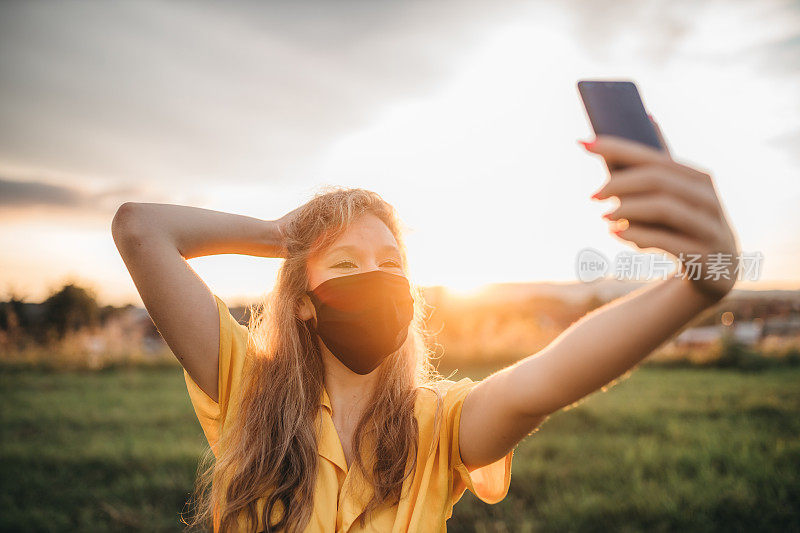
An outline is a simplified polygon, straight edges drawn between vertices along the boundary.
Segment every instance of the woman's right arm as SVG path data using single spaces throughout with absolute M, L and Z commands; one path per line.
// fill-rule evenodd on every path
M 118 208 L 111 225 L 113 239 L 153 322 L 173 353 L 195 382 L 214 400 L 218 401 L 219 318 L 216 301 L 212 292 L 185 260 L 196 257 L 220 254 L 240 254 L 264 257 L 285 257 L 281 229 L 288 216 L 273 221 L 193 207 L 166 204 L 126 202 Z

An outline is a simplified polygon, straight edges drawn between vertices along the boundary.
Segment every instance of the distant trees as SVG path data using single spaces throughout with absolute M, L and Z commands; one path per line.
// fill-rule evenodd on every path
M 94 294 L 88 290 L 70 283 L 52 295 L 43 302 L 45 323 L 48 329 L 54 332 L 57 338 L 63 338 L 67 332 L 79 330 L 86 327 L 98 325 L 100 312 Z
M 41 303 L 27 302 L 16 294 L 0 305 L 0 364 L 32 364 L 63 368 L 70 367 L 95 368 L 126 362 L 156 362 L 173 360 L 167 347 L 146 311 L 130 304 L 122 307 L 100 306 L 92 289 L 70 282 L 55 290 Z
M 109 319 L 124 312 L 130 307 L 99 306 L 93 290 L 79 286 L 74 283 L 66 283 L 63 287 L 55 291 L 41 303 L 28 303 L 17 295 L 13 295 L 7 302 L 0 302 L 0 340 L 15 343 L 28 340 L 41 343 L 63 339 L 67 334 L 89 328 L 94 328 L 106 323 Z

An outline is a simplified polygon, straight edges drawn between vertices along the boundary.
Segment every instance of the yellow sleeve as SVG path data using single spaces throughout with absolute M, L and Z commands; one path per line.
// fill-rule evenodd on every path
M 214 295 L 218 307 L 220 339 L 219 352 L 219 373 L 218 392 L 219 402 L 216 402 L 202 390 L 184 368 L 184 375 L 188 393 L 198 419 L 211 448 L 217 456 L 216 444 L 219 439 L 220 433 L 229 410 L 230 399 L 241 383 L 242 370 L 246 354 L 248 335 L 248 329 L 234 318 L 226 305 L 218 296 Z
M 506 455 L 495 462 L 472 471 L 468 471 L 461 458 L 459 437 L 460 417 L 464 400 L 471 389 L 479 383 L 467 378 L 463 378 L 449 387 L 444 397 L 444 420 L 448 438 L 450 443 L 450 468 L 453 475 L 452 480 L 452 505 L 456 503 L 467 489 L 485 503 L 494 504 L 503 500 L 509 491 L 511 470 L 514 448 Z

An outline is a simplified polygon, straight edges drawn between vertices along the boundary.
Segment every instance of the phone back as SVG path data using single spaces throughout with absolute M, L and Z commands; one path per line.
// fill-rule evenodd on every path
M 629 81 L 608 81 L 582 80 L 576 83 L 594 131 L 596 135 L 614 135 L 642 143 L 660 150 L 664 149 L 659 140 L 656 130 L 648 117 L 638 90 L 635 84 Z

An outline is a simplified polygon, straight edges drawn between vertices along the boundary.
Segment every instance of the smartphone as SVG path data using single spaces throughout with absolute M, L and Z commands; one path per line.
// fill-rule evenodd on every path
M 596 136 L 603 135 L 613 135 L 632 140 L 663 151 L 665 150 L 660 141 L 654 126 L 648 117 L 641 97 L 637 87 L 633 82 L 624 80 L 615 81 L 609 80 L 578 80 L 577 87 L 590 122 Z M 609 166 L 609 171 L 622 166 L 616 163 L 613 167 Z

